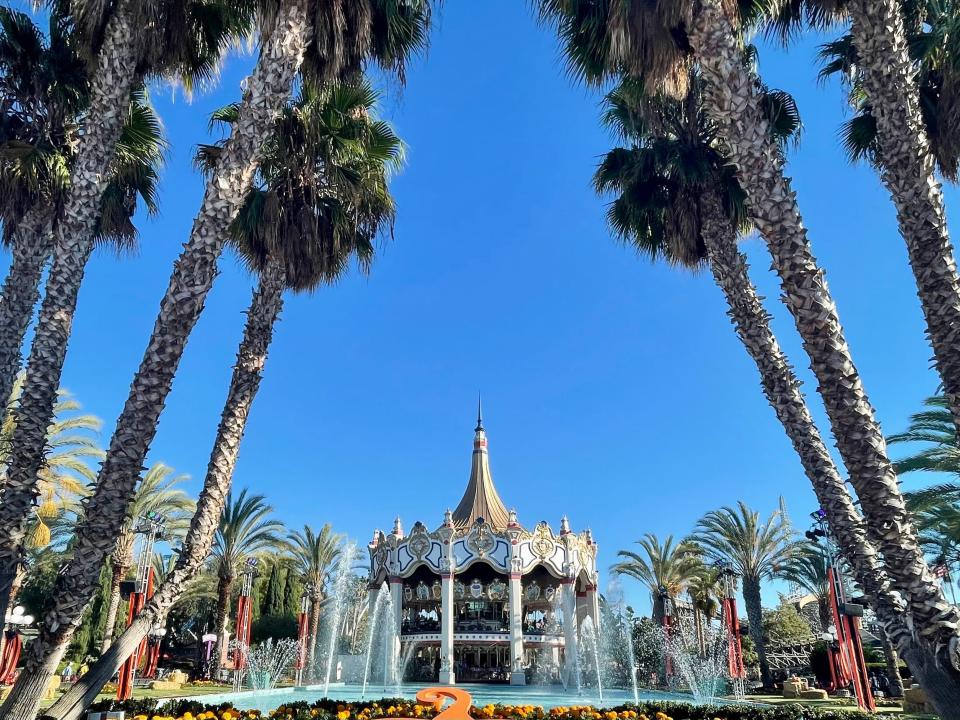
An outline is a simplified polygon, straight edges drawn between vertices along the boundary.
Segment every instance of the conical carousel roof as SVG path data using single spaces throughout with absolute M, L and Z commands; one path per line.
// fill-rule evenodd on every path
M 453 513 L 453 523 L 458 528 L 469 528 L 480 518 L 497 530 L 505 530 L 509 521 L 509 514 L 494 485 L 490 468 L 486 435 L 482 423 L 482 414 L 478 411 L 478 424 L 475 430 L 475 435 L 470 478 L 462 499 Z

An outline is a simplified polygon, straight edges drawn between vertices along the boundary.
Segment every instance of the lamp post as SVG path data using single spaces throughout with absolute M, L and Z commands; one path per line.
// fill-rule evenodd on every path
M 236 623 L 234 659 L 234 686 L 236 690 L 241 689 L 243 674 L 246 664 L 246 659 L 249 648 L 251 631 L 252 613 L 251 597 L 253 581 L 257 576 L 258 559 L 254 557 L 246 558 L 242 575 L 241 591 L 238 600 Z
M 136 616 L 142 609 L 146 601 L 153 593 L 154 576 L 152 564 L 155 543 L 164 537 L 166 519 L 157 512 L 151 510 L 139 518 L 133 532 L 143 536 L 141 548 L 137 563 L 136 578 L 133 591 L 129 596 L 128 606 L 127 627 L 131 624 Z M 117 691 L 117 700 L 131 699 L 135 672 L 147 649 L 148 638 L 144 637 L 136 649 L 124 662 L 119 672 Z
M 667 685 L 669 685 L 674 673 L 672 652 L 671 647 L 671 637 L 673 614 L 673 604 L 667 588 L 661 585 L 658 589 L 660 600 L 663 608 L 662 627 L 667 651 L 664 657 L 664 669 Z
M 300 611 L 298 615 L 297 627 L 298 629 L 297 636 L 298 642 L 296 668 L 296 677 L 295 684 L 300 687 L 303 683 L 303 677 L 306 664 L 306 659 L 308 647 L 309 623 L 309 617 L 311 606 L 310 595 L 311 597 L 312 588 L 309 584 L 304 587 L 300 603 Z
M 722 620 L 727 634 L 727 667 L 735 697 L 743 699 L 745 692 L 745 683 L 746 673 L 743 658 L 739 620 L 736 599 L 736 584 L 737 574 L 730 563 L 724 560 L 719 560 L 715 565 L 724 589 L 724 595 L 722 609 Z
M 831 674 L 836 687 L 852 684 L 858 705 L 861 710 L 875 711 L 876 706 L 870 686 L 860 633 L 859 619 L 863 614 L 863 606 L 847 600 L 841 574 L 836 565 L 832 538 L 825 511 L 821 508 L 810 514 L 814 522 L 813 528 L 805 533 L 807 538 L 819 546 L 821 540 L 826 565 L 829 603 L 834 623 L 824 634 L 824 640 L 830 634 L 831 650 Z

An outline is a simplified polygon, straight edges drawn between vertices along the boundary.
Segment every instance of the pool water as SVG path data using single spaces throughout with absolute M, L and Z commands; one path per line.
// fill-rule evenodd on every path
M 585 689 L 579 696 L 574 690 L 568 693 L 558 686 L 518 686 L 491 684 L 457 684 L 457 688 L 465 690 L 471 694 L 474 706 L 497 703 L 518 705 L 526 704 L 548 708 L 560 706 L 587 705 L 610 707 L 635 701 L 632 691 L 619 689 L 604 690 L 602 701 L 594 688 Z M 263 691 L 247 691 L 197 696 L 191 699 L 208 704 L 230 703 L 238 709 L 268 711 L 285 704 L 301 701 L 311 703 L 324 697 L 342 701 L 375 700 L 385 697 L 397 697 L 396 688 L 385 689 L 378 685 L 368 686 L 365 698 L 361 696 L 361 688 L 356 685 L 331 686 L 326 694 L 321 686 L 302 688 L 279 688 Z M 642 690 L 638 693 L 640 701 L 671 701 L 697 704 L 690 694 Z M 417 691 L 427 686 L 410 684 L 401 686 L 399 696 L 413 700 Z M 711 699 L 711 703 L 726 704 L 731 700 Z

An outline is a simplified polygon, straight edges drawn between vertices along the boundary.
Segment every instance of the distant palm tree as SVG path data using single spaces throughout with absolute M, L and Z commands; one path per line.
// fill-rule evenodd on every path
M 215 539 L 212 560 L 218 580 L 216 618 L 216 629 L 219 636 L 218 647 L 221 665 L 226 661 L 229 641 L 229 614 L 235 582 L 246 560 L 260 553 L 273 550 L 283 546 L 284 525 L 271 517 L 274 508 L 267 504 L 263 495 L 248 495 L 247 489 L 243 489 L 235 498 L 232 493 L 228 497 Z
M 813 543 L 805 543 L 798 546 L 794 555 L 781 565 L 777 573 L 778 577 L 796 585 L 815 597 L 817 603 L 818 619 L 823 630 L 833 624 L 829 604 L 829 588 L 827 576 L 827 566 L 823 548 Z
M 29 546 L 35 548 L 43 547 L 50 542 L 50 528 L 45 520 L 59 517 L 66 511 L 74 516 L 79 509 L 79 502 L 88 492 L 88 484 L 95 480 L 96 473 L 91 464 L 102 459 L 103 453 L 97 442 L 97 436 L 102 424 L 99 418 L 89 414 L 77 414 L 82 405 L 67 391 L 60 389 L 53 422 L 47 429 L 44 463 L 39 475 L 40 503 L 34 510 L 29 533 Z M 24 375 L 21 371 L 15 379 L 0 428 L 0 467 L 6 466 L 16 422 L 16 410 L 21 394 Z
M 311 600 L 310 633 L 308 656 L 310 660 L 309 676 L 317 679 L 317 648 L 322 601 L 325 596 L 328 576 L 342 549 L 343 536 L 333 532 L 331 524 L 324 524 L 318 534 L 308 525 L 304 526 L 303 530 L 290 533 L 288 537 L 296 571 L 300 574 L 305 588 L 309 590 Z M 335 634 L 339 633 L 339 628 L 331 628 L 331 632 Z
M 707 649 L 707 638 L 706 629 L 718 614 L 722 600 L 722 590 L 719 585 L 720 579 L 719 570 L 704 566 L 701 572 L 690 580 L 687 585 L 687 594 L 689 595 L 694 616 L 695 631 L 698 645 L 701 656 L 705 656 Z
M 617 557 L 622 559 L 611 567 L 611 572 L 634 578 L 646 586 L 651 595 L 653 620 L 658 624 L 662 624 L 666 610 L 665 603 L 667 599 L 675 599 L 687 586 L 695 578 L 704 571 L 700 556 L 700 549 L 693 543 L 686 541 L 675 543 L 673 536 L 669 534 L 662 542 L 654 533 L 648 533 L 635 542 L 642 549 L 641 553 L 625 550 L 618 551 Z
M 134 558 L 135 528 L 138 521 L 148 513 L 158 513 L 163 519 L 168 541 L 182 535 L 186 530 L 194 504 L 188 495 L 178 486 L 190 478 L 186 475 L 174 475 L 174 469 L 159 462 L 146 471 L 139 486 L 115 549 L 111 557 L 111 576 L 110 599 L 104 627 L 101 653 L 113 642 L 120 599 L 120 586 L 132 567 Z
M 903 432 L 890 435 L 886 441 L 891 445 L 905 444 L 911 450 L 907 456 L 895 461 L 894 465 L 899 475 L 911 472 L 927 472 L 946 473 L 954 476 L 960 482 L 960 445 L 957 438 L 957 432 L 946 398 L 939 394 L 924 399 L 925 410 L 911 415 L 907 429 Z M 933 491 L 939 494 L 944 490 L 942 485 Z M 919 450 L 913 450 L 913 444 L 921 445 Z M 960 484 L 956 487 L 960 493 Z
M 759 514 L 748 507 L 743 501 L 739 501 L 736 508 L 726 507 L 708 513 L 699 520 L 692 538 L 708 558 L 729 563 L 740 576 L 749 625 L 749 634 L 755 645 L 758 654 L 763 685 L 770 685 L 771 679 L 762 624 L 761 581 L 775 577 L 782 567 L 796 555 L 797 547 L 789 521 L 781 509 L 774 511 L 765 522 L 761 522 Z

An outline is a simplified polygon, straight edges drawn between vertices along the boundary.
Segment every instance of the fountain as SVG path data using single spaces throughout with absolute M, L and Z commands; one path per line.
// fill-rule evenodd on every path
M 583 684 L 583 662 L 582 657 L 589 654 L 591 660 L 587 666 L 590 672 L 590 681 L 595 683 L 597 692 L 598 705 L 603 705 L 603 674 L 601 670 L 601 645 L 599 629 L 594 627 L 592 616 L 587 616 L 581 624 L 580 633 L 580 651 L 577 656 L 578 662 L 578 672 L 581 677 L 577 688 L 582 691 Z
M 727 634 L 724 627 L 705 620 L 698 628 L 693 622 L 677 622 L 669 630 L 661 629 L 660 638 L 663 658 L 671 658 L 675 672 L 674 679 L 681 680 L 696 701 L 705 702 L 717 699 L 727 684 Z
M 270 690 L 286 674 L 298 652 L 300 645 L 297 640 L 289 639 L 274 640 L 270 638 L 254 647 L 235 641 L 231 643 L 231 652 L 237 653 L 241 659 L 241 669 L 235 673 L 234 688 L 237 692 L 245 686 L 253 690 Z
M 361 697 L 365 697 L 369 685 L 376 669 L 376 663 L 378 656 L 382 664 L 383 688 L 385 692 L 392 685 L 397 695 L 402 681 L 399 652 L 400 628 L 392 597 L 388 587 L 385 583 L 378 592 L 368 620 L 368 637 Z M 382 652 L 374 652 L 375 647 L 382 647 Z
M 352 590 L 349 585 L 352 575 L 352 568 L 359 556 L 356 544 L 350 542 L 342 549 L 337 566 L 333 574 L 328 595 L 327 610 L 324 614 L 321 635 L 326 641 L 326 653 L 324 679 L 324 693 L 328 695 L 332 671 L 335 665 L 345 607 L 352 600 Z
M 602 678 L 603 686 L 630 689 L 634 702 L 639 702 L 639 693 L 637 679 L 638 669 L 634 651 L 632 618 L 628 613 L 622 586 L 619 580 L 615 579 L 608 583 L 605 600 L 601 609 L 601 616 L 599 639 L 600 643 L 599 652 L 602 659 Z

